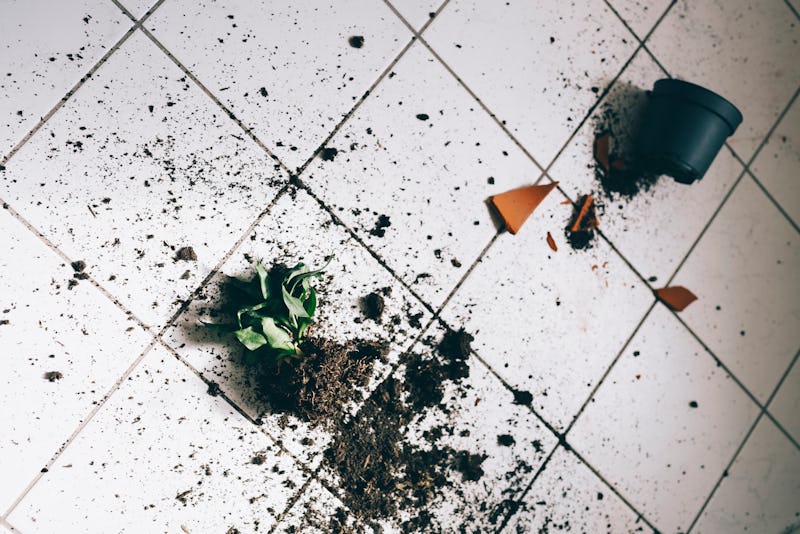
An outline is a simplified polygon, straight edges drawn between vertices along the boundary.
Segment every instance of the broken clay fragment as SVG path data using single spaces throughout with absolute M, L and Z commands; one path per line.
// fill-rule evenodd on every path
M 595 138 L 593 150 L 595 160 L 600 164 L 604 171 L 608 172 L 611 166 L 609 159 L 610 141 L 610 135 L 606 133 Z
M 575 232 L 583 230 L 593 230 L 599 225 L 594 208 L 594 202 L 593 195 L 590 194 L 585 196 L 581 199 L 581 206 L 576 216 L 572 222 L 570 229 L 571 232 Z
M 655 290 L 656 297 L 660 300 L 672 310 L 678 312 L 682 311 L 690 304 L 699 298 L 684 286 L 673 286 Z
M 547 231 L 546 240 L 548 245 L 552 251 L 557 252 L 558 249 L 554 239 L 549 231 L 548 233 Z
M 490 198 L 491 202 L 504 220 L 506 227 L 511 234 L 516 234 L 527 219 L 547 195 L 557 186 L 558 182 L 554 182 L 546 185 L 540 185 L 528 186 L 501 193 Z

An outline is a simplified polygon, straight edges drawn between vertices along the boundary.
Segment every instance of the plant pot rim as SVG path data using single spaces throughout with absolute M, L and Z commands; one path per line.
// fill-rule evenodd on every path
M 731 136 L 743 120 L 742 113 L 733 104 L 723 97 L 701 86 L 682 80 L 666 78 L 655 81 L 652 95 L 657 96 L 677 97 L 688 101 L 692 103 L 705 108 L 721 117 L 728 124 Z

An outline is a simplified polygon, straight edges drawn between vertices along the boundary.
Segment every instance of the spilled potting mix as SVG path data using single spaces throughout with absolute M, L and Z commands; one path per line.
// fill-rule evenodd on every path
M 378 362 L 386 362 L 388 344 L 359 339 L 337 342 L 312 336 L 301 344 L 303 356 L 276 362 L 270 358 L 263 358 L 248 366 L 255 395 L 273 413 L 294 417 L 330 434 L 332 440 L 324 451 L 322 469 L 337 481 L 338 495 L 348 511 L 327 511 L 324 517 L 307 516 L 304 524 L 334 531 L 347 531 L 343 518 L 349 515 L 365 526 L 384 520 L 399 525 L 406 531 L 438 531 L 446 528 L 429 509 L 449 489 L 463 495 L 461 483 L 479 481 L 483 475 L 484 454 L 444 443 L 448 436 L 467 435 L 444 400 L 447 388 L 463 389 L 462 381 L 470 375 L 469 359 L 473 337 L 464 331 L 447 330 L 440 338 L 424 338 L 416 347 L 420 350 L 405 355 L 394 373 L 384 380 L 363 401 L 363 397 Z M 232 281 L 223 285 L 222 314 L 227 315 L 252 301 L 247 286 Z M 382 322 L 386 296 L 392 293 L 385 287 L 361 297 L 361 312 L 367 320 Z M 436 422 L 418 437 L 411 430 L 413 423 L 428 415 Z M 270 269 L 268 280 L 280 280 L 288 268 L 280 263 Z M 531 393 L 519 391 L 514 394 L 516 404 L 531 404 Z M 507 435 L 496 438 L 503 447 L 513 446 L 513 438 Z M 485 507 L 486 517 L 497 504 L 474 503 L 467 506 Z M 516 469 L 521 474 L 529 472 L 531 467 L 521 461 Z M 490 521 L 498 521 L 508 506 L 503 505 Z M 219 395 L 220 389 L 212 382 L 208 394 Z M 352 414 L 352 407 L 359 403 L 360 407 Z

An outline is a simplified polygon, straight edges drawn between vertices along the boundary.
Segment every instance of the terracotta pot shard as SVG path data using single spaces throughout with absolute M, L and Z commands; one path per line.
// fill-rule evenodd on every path
M 554 182 L 546 185 L 540 185 L 528 186 L 501 193 L 490 198 L 491 203 L 496 209 L 502 218 L 508 231 L 512 234 L 516 234 L 528 218 L 548 194 L 557 186 L 558 182 Z
M 547 231 L 546 240 L 548 245 L 552 251 L 557 252 L 558 249 L 554 239 L 549 231 L 548 233 Z
M 579 211 L 570 229 L 571 232 L 577 232 L 581 230 L 593 230 L 599 225 L 593 207 L 594 201 L 593 196 L 590 194 L 583 197 L 583 202 Z
M 672 310 L 678 312 L 682 311 L 693 302 L 699 298 L 684 286 L 673 286 L 655 290 L 656 297 Z
M 610 135 L 606 133 L 595 138 L 593 150 L 595 160 L 598 162 L 604 171 L 608 172 L 611 165 L 609 160 L 610 140 Z

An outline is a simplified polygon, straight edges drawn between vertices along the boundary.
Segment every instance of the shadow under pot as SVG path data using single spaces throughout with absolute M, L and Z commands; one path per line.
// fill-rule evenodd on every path
M 688 82 L 672 79 L 662 79 L 655 82 L 647 104 L 636 144 L 636 153 L 641 164 L 647 171 L 671 176 L 678 182 L 689 184 L 702 178 L 728 137 L 733 134 L 742 121 L 742 114 L 733 104 L 710 90 Z

